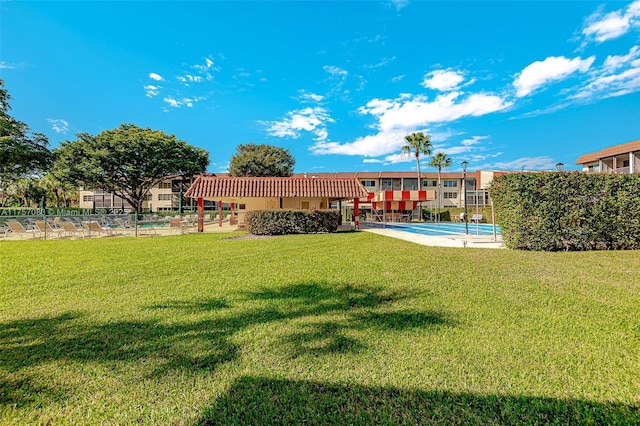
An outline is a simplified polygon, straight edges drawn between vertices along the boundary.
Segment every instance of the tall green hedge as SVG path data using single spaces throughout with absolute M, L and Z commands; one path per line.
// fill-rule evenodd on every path
M 640 175 L 589 174 L 577 172 L 550 172 L 546 173 L 528 173 L 503 175 L 494 179 L 490 191 L 496 214 L 497 221 L 500 225 L 506 246 L 514 249 L 552 251 L 606 250 L 617 249 L 640 249 Z
M 340 212 L 336 210 L 307 211 L 295 210 L 258 210 L 247 213 L 246 219 L 248 232 L 255 235 L 278 235 L 302 233 L 317 233 L 336 232 L 339 226 Z

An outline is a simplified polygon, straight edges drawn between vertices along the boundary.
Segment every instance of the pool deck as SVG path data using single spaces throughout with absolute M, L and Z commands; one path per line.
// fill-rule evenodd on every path
M 446 247 L 469 248 L 506 248 L 499 234 L 496 242 L 492 236 L 482 235 L 475 235 L 470 231 L 469 235 L 430 236 L 388 228 L 374 228 L 363 225 L 361 231 L 368 232 L 399 239 L 422 245 Z M 231 233 L 240 230 L 236 225 L 230 225 L 226 220 L 221 226 L 216 222 L 206 222 L 204 228 L 204 233 Z M 141 229 L 138 235 L 141 237 L 179 235 L 180 233 L 167 227 L 159 227 L 150 229 Z M 21 239 L 17 234 L 8 233 L 4 235 L 0 234 L 0 240 L 16 240 L 20 239 L 29 240 L 33 240 L 34 236 L 25 236 Z M 114 230 L 114 233 L 103 233 L 91 237 L 124 236 L 133 236 L 133 232 L 124 233 Z M 352 229 L 352 223 L 345 223 L 340 229 L 344 231 Z M 47 238 L 49 239 L 58 238 L 70 238 L 56 235 Z M 88 235 L 82 235 L 71 239 L 84 238 L 88 238 Z M 195 229 L 191 228 L 188 233 L 194 233 Z M 43 239 L 43 235 L 38 235 L 37 239 Z
M 369 232 L 381 235 L 404 240 L 418 244 L 430 246 L 468 248 L 479 248 L 504 249 L 505 245 L 500 235 L 496 235 L 496 241 L 492 235 L 473 235 L 471 231 L 469 235 L 428 236 L 410 232 L 406 232 L 395 229 L 384 228 L 367 228 L 366 226 L 361 228 L 362 231 Z

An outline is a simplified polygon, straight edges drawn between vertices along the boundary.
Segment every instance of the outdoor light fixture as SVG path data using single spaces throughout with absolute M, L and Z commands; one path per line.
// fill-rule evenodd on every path
M 463 183 L 464 205 L 464 211 L 465 229 L 467 236 L 468 234 L 468 219 L 467 204 L 466 183 L 466 170 L 468 165 L 468 161 L 464 161 L 461 163 L 463 170 Z
M 558 162 L 557 164 L 556 162 L 556 167 L 558 171 L 562 171 L 563 169 L 564 164 L 562 162 Z

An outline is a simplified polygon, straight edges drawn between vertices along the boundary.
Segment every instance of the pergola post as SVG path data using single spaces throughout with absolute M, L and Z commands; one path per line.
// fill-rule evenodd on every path
M 358 230 L 359 228 L 359 198 L 355 198 L 354 201 L 354 213 L 355 229 Z
M 222 227 L 223 225 L 223 219 L 222 215 L 223 215 L 222 201 L 220 199 L 218 202 L 218 209 L 219 213 L 218 217 L 219 227 Z
M 201 197 L 197 199 L 197 226 L 199 234 L 204 232 L 204 201 Z

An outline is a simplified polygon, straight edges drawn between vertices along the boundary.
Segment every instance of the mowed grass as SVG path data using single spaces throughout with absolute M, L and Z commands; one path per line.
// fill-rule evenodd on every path
M 363 232 L 232 240 L 229 235 L 185 235 L 172 237 L 10 242 L 0 243 L 0 424 L 550 424 L 640 424 L 640 252 L 531 253 L 515 251 L 427 247 Z

